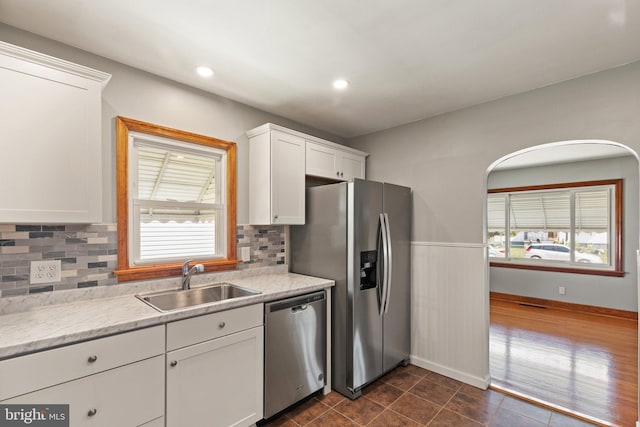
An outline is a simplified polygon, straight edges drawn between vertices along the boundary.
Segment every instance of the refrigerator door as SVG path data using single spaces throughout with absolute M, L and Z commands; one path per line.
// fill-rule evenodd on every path
M 384 211 L 387 215 L 388 237 L 391 247 L 391 264 L 389 286 L 386 300 L 387 308 L 384 315 L 384 352 L 383 371 L 386 372 L 401 363 L 407 361 L 410 353 L 410 253 L 412 197 L 410 188 L 384 183 Z
M 355 179 L 348 186 L 347 251 L 348 302 L 347 306 L 350 311 L 348 315 L 353 324 L 348 328 L 351 335 L 350 346 L 347 350 L 350 359 L 347 365 L 348 380 L 347 387 L 355 391 L 382 374 L 382 317 L 380 313 L 380 302 L 378 297 L 379 277 L 375 277 L 376 280 L 366 280 L 366 269 L 371 266 L 371 261 L 378 248 L 379 215 L 382 211 L 382 183 Z
M 348 213 L 347 226 L 348 232 L 347 245 L 348 249 L 347 276 L 348 321 L 347 326 L 351 339 L 348 343 L 347 354 L 349 359 L 347 365 L 347 388 L 353 392 L 382 374 L 383 360 L 383 323 L 379 305 L 378 288 L 381 284 L 378 277 L 366 277 L 368 269 L 372 267 L 373 254 L 377 254 L 380 222 L 379 215 L 382 211 L 383 201 L 383 184 L 381 183 L 356 179 L 348 185 Z

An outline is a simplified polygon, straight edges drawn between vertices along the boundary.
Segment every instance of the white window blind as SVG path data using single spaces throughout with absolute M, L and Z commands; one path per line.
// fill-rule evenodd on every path
M 496 249 L 495 255 L 520 261 L 528 259 L 527 247 L 533 243 L 543 244 L 565 245 L 578 252 L 596 254 L 603 260 L 597 268 L 612 268 L 616 247 L 611 239 L 616 235 L 615 224 L 615 203 L 616 185 L 602 185 L 568 186 L 561 188 L 521 191 L 504 191 L 488 194 L 487 203 L 487 224 L 488 242 Z M 575 255 L 567 258 L 565 262 L 574 262 L 585 257 Z
M 148 264 L 153 262 L 204 258 L 212 259 L 225 257 L 225 229 L 217 226 L 225 223 L 226 208 L 224 204 L 224 168 L 226 152 L 209 147 L 192 145 L 131 132 L 130 137 L 130 190 L 132 195 L 130 208 L 131 246 L 130 262 L 134 265 Z
M 570 192 L 534 192 L 536 193 L 516 194 L 510 195 L 510 218 L 512 230 L 525 230 L 536 229 L 547 230 L 568 229 L 571 223 L 570 204 Z

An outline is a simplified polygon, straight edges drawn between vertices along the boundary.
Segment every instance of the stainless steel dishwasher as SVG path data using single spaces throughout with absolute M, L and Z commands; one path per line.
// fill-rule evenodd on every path
M 265 356 L 264 417 L 268 418 L 325 386 L 326 353 L 326 300 L 325 291 L 321 291 L 276 301 L 265 304 Z

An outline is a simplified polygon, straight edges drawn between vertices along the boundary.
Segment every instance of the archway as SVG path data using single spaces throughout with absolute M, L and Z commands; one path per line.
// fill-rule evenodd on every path
M 626 176 L 635 190 L 635 194 L 627 201 L 633 204 L 635 209 L 633 218 L 628 218 L 627 222 L 632 221 L 632 227 L 624 227 L 625 241 L 630 241 L 634 246 L 624 245 L 625 271 L 632 277 L 626 281 L 632 282 L 635 305 L 636 311 L 639 291 L 637 272 L 638 266 L 638 259 L 635 255 L 640 239 L 640 230 L 637 213 L 640 202 L 638 195 L 639 175 L 638 154 L 633 150 L 619 143 L 603 140 L 579 140 L 557 142 L 535 146 L 506 155 L 492 163 L 485 173 L 483 186 L 484 194 L 484 243 L 488 245 L 487 233 L 488 225 L 487 202 L 487 193 L 491 185 L 491 174 L 498 175 L 504 170 L 527 171 L 545 168 L 551 170 L 555 167 L 564 169 L 563 165 L 592 164 L 599 162 L 606 163 L 606 159 L 618 157 L 625 158 L 632 169 L 633 173 Z M 489 291 L 493 290 L 492 275 L 487 261 L 487 280 Z M 489 339 L 489 331 L 486 332 L 487 339 Z M 491 352 L 486 360 L 491 359 Z

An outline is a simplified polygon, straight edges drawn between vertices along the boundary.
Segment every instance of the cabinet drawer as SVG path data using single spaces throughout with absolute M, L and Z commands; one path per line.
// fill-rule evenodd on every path
M 167 324 L 167 351 L 173 350 L 230 334 L 255 327 L 263 324 L 263 304 L 257 304 L 248 306 L 178 321 Z
M 164 356 L 158 356 L 153 358 L 41 390 L 2 402 L 4 404 L 69 404 L 69 425 L 76 427 L 87 426 L 97 427 L 136 426 L 145 425 L 152 420 L 156 422 L 147 425 L 160 425 L 164 411 Z
M 9 398 L 124 365 L 164 353 L 164 325 L 149 328 L 93 340 L 10 359 L 0 361 L 0 401 Z

